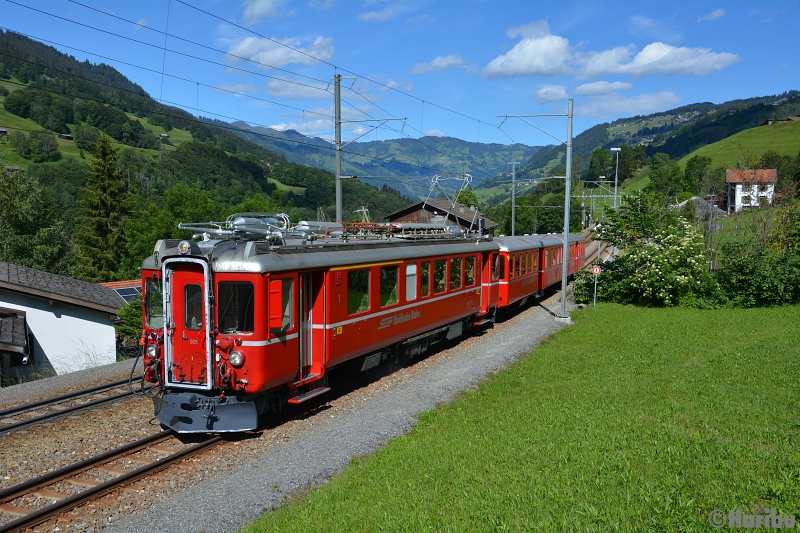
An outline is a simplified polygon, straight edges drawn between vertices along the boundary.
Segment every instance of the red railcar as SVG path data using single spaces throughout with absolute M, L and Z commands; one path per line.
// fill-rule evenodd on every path
M 499 307 L 507 306 L 517 302 L 523 302 L 529 297 L 540 293 L 544 289 L 561 281 L 563 269 L 563 237 L 559 235 L 526 235 L 511 237 L 504 236 L 494 239 L 500 248 Z M 570 261 L 568 265 L 568 276 L 583 267 L 585 255 L 585 243 L 581 235 L 570 235 L 569 249 L 570 253 Z
M 249 216 L 229 219 L 216 230 L 207 229 L 204 241 L 159 241 L 153 254 L 143 264 L 145 379 L 160 385 L 160 395 L 153 400 L 159 422 L 180 432 L 219 432 L 255 429 L 258 414 L 279 409 L 283 402 L 299 403 L 327 391 L 327 373 L 337 364 L 363 357 L 362 371 L 377 365 L 387 358 L 423 353 L 433 343 L 459 336 L 477 324 L 491 322 L 498 307 L 510 303 L 502 300 L 503 241 L 477 236 L 456 236 L 446 233 L 433 236 L 408 235 L 356 236 L 314 240 L 314 234 L 294 235 L 275 218 Z M 529 273 L 530 287 L 542 288 L 534 272 Z M 255 234 L 263 240 L 250 240 Z

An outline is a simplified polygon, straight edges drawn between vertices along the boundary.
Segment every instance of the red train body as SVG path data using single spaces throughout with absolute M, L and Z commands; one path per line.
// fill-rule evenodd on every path
M 361 356 L 363 371 L 390 357 L 422 354 L 431 344 L 461 335 L 474 326 L 492 322 L 498 309 L 522 300 L 561 280 L 562 240 L 560 236 L 490 237 L 439 235 L 352 236 L 313 240 L 313 233 L 293 237 L 285 228 L 258 232 L 268 240 L 247 240 L 248 231 L 218 230 L 229 239 L 195 241 L 158 241 L 155 252 L 143 264 L 145 379 L 160 385 L 160 395 L 153 400 L 158 421 L 180 432 L 216 432 L 256 429 L 260 413 L 279 410 L 283 402 L 300 403 L 328 390 L 327 374 L 334 366 Z M 570 273 L 583 266 L 584 244 L 580 236 L 570 235 Z M 252 226 L 256 218 L 238 219 Z

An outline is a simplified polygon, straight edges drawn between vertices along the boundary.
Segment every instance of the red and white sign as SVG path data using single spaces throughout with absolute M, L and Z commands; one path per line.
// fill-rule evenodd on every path
M 591 272 L 594 275 L 599 275 L 601 272 L 601 267 L 598 265 L 596 265 L 592 267 Z

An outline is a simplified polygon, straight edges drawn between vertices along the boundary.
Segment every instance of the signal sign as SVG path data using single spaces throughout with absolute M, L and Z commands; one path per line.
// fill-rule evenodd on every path
M 591 272 L 594 275 L 599 275 L 601 272 L 601 267 L 598 265 L 596 265 L 592 267 Z

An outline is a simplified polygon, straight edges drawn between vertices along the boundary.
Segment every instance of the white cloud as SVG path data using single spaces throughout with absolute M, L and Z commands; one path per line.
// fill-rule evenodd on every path
M 483 70 L 483 77 L 494 78 L 537 75 L 544 76 L 570 74 L 573 70 L 568 64 L 572 57 L 568 40 L 562 37 L 549 34 L 549 29 L 546 21 L 536 21 L 528 25 L 512 28 L 506 33 L 510 36 L 523 36 L 522 40 L 509 51 L 493 59 Z
M 625 116 L 644 115 L 672 108 L 681 103 L 681 97 L 670 91 L 662 91 L 657 93 L 643 94 L 631 97 L 624 97 L 615 92 L 588 98 L 589 102 L 578 102 L 575 106 L 576 114 L 601 118 L 623 115 Z
M 549 23 L 545 20 L 537 20 L 525 25 L 513 27 L 506 31 L 506 35 L 510 38 L 515 38 L 519 36 L 525 38 L 534 38 L 546 36 L 550 34 Z
M 676 47 L 659 42 L 646 45 L 629 63 L 620 65 L 616 68 L 616 72 L 634 77 L 663 74 L 682 76 L 687 75 L 701 76 L 728 66 L 740 60 L 737 54 L 729 53 L 716 53 L 707 48 Z
M 436 19 L 431 17 L 427 14 L 424 14 L 412 17 L 411 17 L 406 20 L 406 24 L 419 24 L 427 22 L 428 23 L 432 23 L 436 22 Z
M 247 92 L 254 92 L 258 91 L 258 88 L 252 85 L 240 84 L 223 84 L 211 88 L 214 90 L 224 92 L 242 93 Z
M 428 136 L 443 137 L 447 137 L 446 133 L 438 129 L 427 129 L 429 130 L 424 130 L 423 133 Z
M 555 102 L 565 100 L 569 97 L 563 85 L 541 85 L 539 90 L 535 93 L 534 97 L 538 103 L 542 104 Z
M 335 50 L 332 38 L 318 36 L 313 42 L 303 49 L 301 40 L 293 37 L 278 41 L 295 49 L 293 50 L 268 39 L 248 37 L 233 45 L 228 50 L 229 54 L 249 59 L 269 66 L 259 66 L 259 68 L 280 67 L 293 63 L 308 65 L 316 65 L 318 62 L 308 55 L 327 61 L 331 58 Z M 238 62 L 238 58 L 230 57 L 231 62 Z
M 433 59 L 432 61 L 415 65 L 411 71 L 414 74 L 422 74 L 432 72 L 440 73 L 444 70 L 453 68 L 468 67 L 472 64 L 463 59 L 459 54 L 453 54 L 455 55 L 439 56 Z
M 484 67 L 482 75 L 487 78 L 498 78 L 520 76 L 553 76 L 574 74 L 577 79 L 595 78 L 613 74 L 624 74 L 635 78 L 654 75 L 701 76 L 726 67 L 742 59 L 735 53 L 715 52 L 708 48 L 677 47 L 660 41 L 651 43 L 636 53 L 635 45 L 621 46 L 601 51 L 583 51 L 579 49 L 580 45 L 573 47 L 565 37 L 550 35 L 546 21 L 536 21 L 530 24 L 509 29 L 507 35 L 522 38 L 511 50 L 495 58 Z M 414 68 L 424 68 L 425 63 Z
M 369 22 L 383 22 L 391 18 L 395 15 L 395 11 L 391 8 L 387 8 L 381 11 L 374 11 L 363 13 L 358 13 L 358 20 Z
M 722 9 L 717 9 L 703 16 L 697 18 L 697 22 L 707 21 L 712 21 L 724 16 L 727 13 Z
M 591 96 L 603 95 L 611 92 L 631 89 L 633 84 L 625 82 L 616 82 L 598 81 L 577 86 L 574 91 L 576 95 Z
M 285 81 L 273 79 L 268 82 L 267 87 L 268 92 L 273 96 L 280 98 L 328 100 L 332 97 L 332 92 L 327 90 L 327 85 L 306 81 L 295 83 L 291 82 L 295 80 Z
M 328 136 L 330 133 L 332 128 L 332 124 L 331 120 L 321 119 L 315 119 L 315 120 L 295 122 L 296 121 L 284 122 L 268 126 L 268 127 L 279 131 L 294 130 L 299 132 L 304 135 L 311 136 Z
M 266 18 L 275 18 L 279 14 L 276 8 L 284 2 L 284 0 L 247 0 L 243 3 L 244 9 L 243 18 L 246 23 L 250 24 L 254 24 Z
M 147 20 L 144 18 L 139 19 L 134 25 L 134 30 L 137 31 L 141 29 L 146 26 Z

